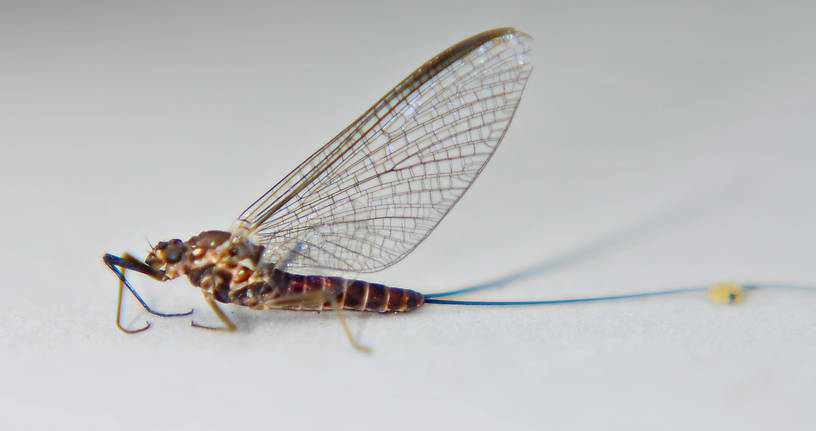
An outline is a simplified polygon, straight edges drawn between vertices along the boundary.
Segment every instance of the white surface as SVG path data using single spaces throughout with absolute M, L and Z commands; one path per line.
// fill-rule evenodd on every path
M 60 2 L 0 6 L 0 119 L 3 260 L 0 375 L 0 416 L 15 429 L 224 429 L 376 428 L 401 429 L 653 429 L 804 429 L 814 423 L 816 295 L 802 292 L 756 292 L 738 307 L 715 306 L 694 295 L 558 307 L 484 310 L 431 306 L 403 316 L 349 316 L 351 329 L 376 352 L 368 357 L 350 348 L 333 314 L 231 312 L 243 329 L 236 336 L 189 329 L 189 319 L 154 319 L 151 331 L 128 337 L 114 328 L 115 278 L 100 262 L 103 252 L 144 254 L 146 243 L 228 226 L 245 206 L 429 56 L 467 36 L 492 27 L 513 25 L 535 36 L 535 69 L 511 131 L 481 178 L 434 234 L 403 263 L 370 279 L 429 292 L 476 283 L 560 254 L 674 208 L 681 219 L 600 257 L 514 287 L 485 293 L 480 298 L 545 298 L 654 289 L 732 280 L 813 283 L 814 269 L 816 62 L 813 2 L 654 5 L 649 2 L 628 5 L 489 2 L 482 5 L 404 2 L 392 5 L 227 5 L 150 6 Z M 205 309 L 201 296 L 182 279 L 165 286 L 134 276 L 134 284 L 161 310 Z M 137 326 L 146 319 L 131 302 L 127 320 Z

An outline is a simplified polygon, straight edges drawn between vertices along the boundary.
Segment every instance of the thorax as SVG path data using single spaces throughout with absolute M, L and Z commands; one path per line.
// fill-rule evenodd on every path
M 219 292 L 244 285 L 262 281 L 266 278 L 264 269 L 267 265 L 261 263 L 264 247 L 253 243 L 247 239 L 238 239 L 232 238 L 230 233 L 221 231 L 207 231 L 193 237 L 184 244 L 189 250 L 184 264 L 179 266 L 180 275 L 187 275 L 193 284 L 218 296 Z

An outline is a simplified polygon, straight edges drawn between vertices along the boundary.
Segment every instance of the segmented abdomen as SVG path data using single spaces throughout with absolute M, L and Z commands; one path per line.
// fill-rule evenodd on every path
M 390 287 L 358 280 L 351 280 L 338 277 L 305 276 L 274 269 L 266 275 L 265 280 L 234 289 L 229 292 L 229 302 L 257 309 L 283 308 L 287 309 L 317 311 L 333 309 L 337 306 L 345 310 L 380 312 L 403 312 L 415 309 L 423 304 L 425 296 L 412 290 Z

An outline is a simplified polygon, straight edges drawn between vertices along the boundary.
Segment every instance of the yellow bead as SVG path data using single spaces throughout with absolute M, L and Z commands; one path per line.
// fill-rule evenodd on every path
M 726 282 L 713 285 L 707 291 L 709 298 L 712 302 L 726 304 L 733 304 L 742 301 L 745 295 L 745 290 L 737 283 Z

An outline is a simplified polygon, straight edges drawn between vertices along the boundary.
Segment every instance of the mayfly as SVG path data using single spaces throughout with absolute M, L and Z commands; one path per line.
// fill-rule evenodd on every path
M 193 313 L 164 314 L 151 309 L 126 280 L 126 270 L 134 270 L 163 282 L 185 275 L 193 285 L 201 288 L 206 301 L 224 325 L 215 328 L 192 321 L 193 327 L 234 332 L 236 326 L 218 304 L 235 304 L 257 310 L 277 309 L 315 311 L 336 310 L 351 343 L 359 350 L 368 351 L 354 340 L 340 310 L 387 313 L 411 311 L 427 303 L 471 305 L 548 304 L 580 300 L 512 302 L 454 301 L 435 298 L 476 290 L 480 287 L 432 295 L 358 280 L 312 274 L 325 271 L 363 273 L 379 271 L 400 261 L 424 240 L 465 193 L 493 155 L 511 123 L 531 71 L 530 52 L 531 36 L 510 28 L 499 28 L 475 35 L 441 52 L 415 70 L 334 138 L 329 141 L 243 211 L 229 231 L 207 230 L 185 241 L 174 239 L 157 243 L 143 262 L 127 253 L 121 257 L 106 253 L 102 259 L 120 280 L 116 324 L 123 332 L 136 333 L 149 329 L 149 321 L 140 329 L 128 329 L 121 325 L 122 296 L 125 286 L 149 313 L 162 317 L 185 316 Z M 610 297 L 584 298 L 579 301 L 612 299 L 679 292 L 679 290 Z M 726 286 L 723 294 L 733 302 L 739 290 Z
M 122 285 L 126 285 L 149 313 L 165 317 L 191 314 L 166 314 L 153 311 L 126 282 L 125 269 L 135 270 L 162 282 L 184 275 L 202 291 L 207 302 L 225 326 L 211 327 L 192 322 L 192 326 L 233 332 L 237 327 L 217 304 L 235 304 L 258 310 L 279 309 L 320 311 L 343 310 L 382 312 L 403 312 L 419 308 L 426 300 L 420 292 L 356 280 L 307 274 L 319 271 L 376 272 L 397 263 L 418 246 L 432 231 L 473 183 L 497 148 L 511 123 L 532 68 L 530 61 L 530 36 L 508 27 L 482 32 L 441 52 L 414 71 L 329 142 L 315 152 L 247 208 L 228 231 L 205 231 L 185 241 L 174 239 L 157 243 L 143 262 L 126 253 L 122 257 L 106 254 L 103 261 L 120 277 L 120 300 L 116 323 L 124 332 L 141 332 L 150 326 L 130 331 L 120 324 Z M 356 348 L 364 349 L 355 342 L 343 321 L 348 337 Z

